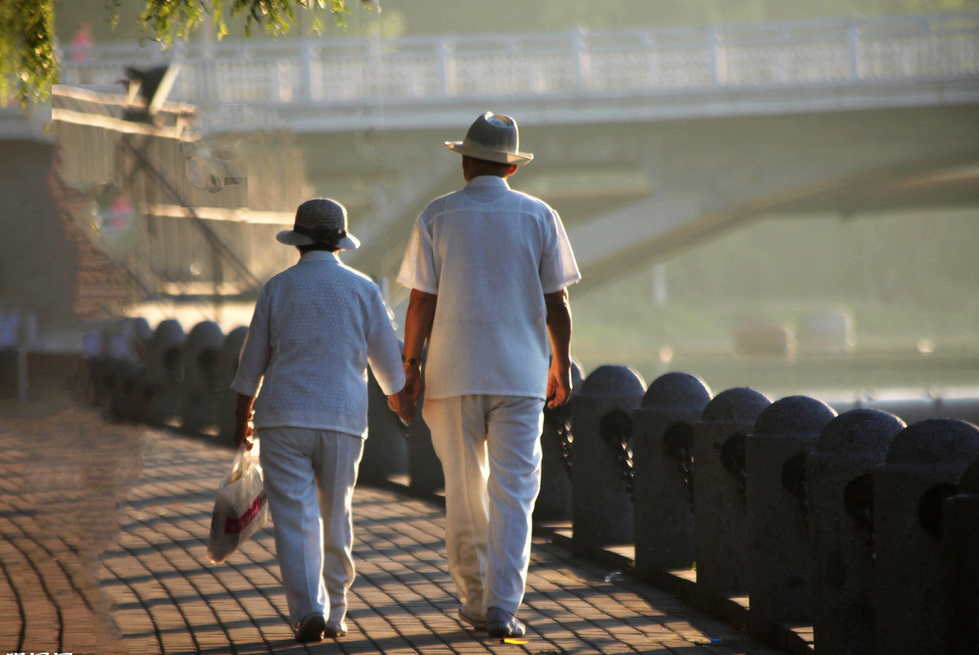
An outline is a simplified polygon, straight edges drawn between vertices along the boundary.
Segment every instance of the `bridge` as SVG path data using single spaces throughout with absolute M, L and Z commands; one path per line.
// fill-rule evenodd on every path
M 317 193 L 337 197 L 351 208 L 352 228 L 367 245 L 347 259 L 378 277 L 393 277 L 413 219 L 430 198 L 460 186 L 458 159 L 445 151 L 440 142 L 460 137 L 477 113 L 489 109 L 516 115 L 522 127 L 522 148 L 536 152 L 535 161 L 516 175 L 513 185 L 546 198 L 564 217 L 588 286 L 597 286 L 748 221 L 792 214 L 850 215 L 929 206 L 976 206 L 979 194 L 979 13 L 673 29 L 387 39 L 315 39 L 179 44 L 170 49 L 108 45 L 77 54 L 64 47 L 61 83 L 116 87 L 125 66 L 146 67 L 167 63 L 179 72 L 169 97 L 202 107 L 206 133 L 231 133 L 248 130 L 290 130 L 306 152 L 308 175 Z

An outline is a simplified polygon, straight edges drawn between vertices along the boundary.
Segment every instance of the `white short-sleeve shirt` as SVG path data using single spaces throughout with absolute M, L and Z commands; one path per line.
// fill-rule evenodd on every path
M 365 275 L 341 263 L 335 253 L 312 251 L 303 255 L 297 264 L 270 279 L 261 290 L 239 359 L 239 366 L 231 389 L 249 396 L 258 396 L 254 406 L 256 427 L 294 427 L 333 430 L 363 437 L 367 434 L 367 368 L 369 364 L 383 392 L 389 395 L 402 390 L 405 381 L 401 357 L 402 350 L 377 285 Z
M 494 176 L 478 176 L 463 189 L 435 200 L 417 218 L 397 280 L 403 285 L 438 296 L 426 365 L 426 398 L 440 398 L 473 394 L 492 394 L 545 398 L 548 361 L 548 346 L 544 294 L 556 292 L 581 279 L 566 232 L 558 214 L 544 202 L 529 195 L 511 190 L 505 179 Z

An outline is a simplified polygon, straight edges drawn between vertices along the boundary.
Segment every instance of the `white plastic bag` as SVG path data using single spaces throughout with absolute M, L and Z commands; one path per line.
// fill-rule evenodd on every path
M 259 445 L 256 439 L 251 451 L 241 446 L 236 453 L 231 472 L 221 481 L 213 511 L 207 553 L 212 563 L 218 564 L 224 562 L 237 548 L 267 521 L 268 510 L 259 458 Z

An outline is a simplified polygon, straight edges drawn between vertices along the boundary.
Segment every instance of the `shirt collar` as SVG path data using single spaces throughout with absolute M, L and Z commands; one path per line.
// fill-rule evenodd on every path
M 323 261 L 339 263 L 338 253 L 328 252 L 329 251 L 314 250 L 301 255 L 300 261 L 304 262 Z
M 506 179 L 493 175 L 482 175 L 474 178 L 468 183 L 467 188 L 481 188 L 496 187 L 508 189 L 510 188 Z

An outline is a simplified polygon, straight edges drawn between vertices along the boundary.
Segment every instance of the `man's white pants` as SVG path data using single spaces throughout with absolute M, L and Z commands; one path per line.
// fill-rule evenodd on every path
M 531 546 L 531 515 L 540 487 L 542 454 L 540 439 L 543 423 L 543 399 L 494 395 L 468 395 L 441 399 L 425 399 L 423 407 L 424 418 L 432 434 L 433 445 L 442 464 L 446 487 L 446 544 L 449 570 L 460 596 L 460 602 L 471 612 L 484 615 L 489 607 L 498 607 L 515 614 L 523 598 Z
M 294 624 L 310 614 L 321 613 L 330 621 L 341 623 L 346 615 L 346 594 L 355 576 L 352 554 L 353 531 L 351 510 L 353 492 L 364 445 L 363 438 L 335 431 L 283 427 L 260 429 L 260 458 L 265 478 L 265 490 L 274 525 L 275 546 L 291 620 Z

